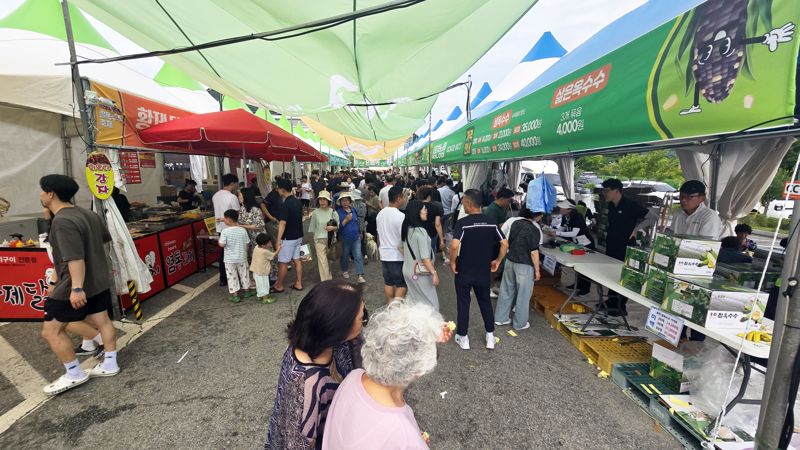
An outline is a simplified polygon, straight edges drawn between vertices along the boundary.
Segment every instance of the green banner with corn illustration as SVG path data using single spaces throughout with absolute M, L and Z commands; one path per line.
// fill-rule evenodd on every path
M 800 20 L 800 0 L 710 0 L 555 82 L 466 125 L 430 146 L 430 162 L 434 164 L 530 158 L 684 138 L 726 134 L 791 125 L 795 106 L 795 81 L 800 40 L 795 26 Z M 428 156 L 425 150 L 400 159 L 396 165 L 417 165 Z

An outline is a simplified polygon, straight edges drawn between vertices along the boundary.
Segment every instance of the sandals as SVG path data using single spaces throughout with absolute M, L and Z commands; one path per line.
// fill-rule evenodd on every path
M 295 285 L 291 285 L 290 288 L 297 291 L 303 291 L 303 288 L 297 288 Z
M 264 304 L 271 304 L 276 302 L 276 299 L 273 297 L 266 296 L 261 298 L 261 302 Z
M 228 300 L 233 303 L 240 303 L 241 301 L 240 297 L 235 295 L 233 295 L 229 297 Z
M 88 381 L 91 378 L 87 372 L 84 377 L 77 379 L 68 378 L 66 375 L 62 375 L 59 379 L 43 388 L 44 393 L 49 396 L 53 396 L 78 386 Z
M 119 367 L 114 371 L 107 370 L 103 368 L 101 363 L 92 368 L 88 373 L 90 377 L 109 377 L 117 375 L 120 371 Z
M 271 293 L 269 294 L 280 294 L 285 292 L 285 289 L 280 290 L 276 289 L 273 287 L 271 287 L 269 292 Z

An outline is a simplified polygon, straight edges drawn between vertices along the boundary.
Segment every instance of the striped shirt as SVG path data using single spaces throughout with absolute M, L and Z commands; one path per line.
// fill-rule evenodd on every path
M 483 278 L 489 276 L 491 262 L 495 257 L 498 243 L 506 239 L 492 219 L 483 214 L 471 214 L 457 221 L 453 233 L 453 239 L 458 240 L 460 245 L 457 263 L 458 276 L 477 277 Z
M 247 231 L 243 228 L 238 226 L 234 226 L 223 229 L 220 233 L 219 243 L 224 247 L 224 263 L 247 263 L 247 247 L 250 241 Z

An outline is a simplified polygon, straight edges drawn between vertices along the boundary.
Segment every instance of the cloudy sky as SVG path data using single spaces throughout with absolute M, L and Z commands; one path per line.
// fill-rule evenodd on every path
M 645 0 L 539 0 L 522 19 L 459 79 L 453 82 L 466 81 L 467 75 L 471 75 L 475 93 L 484 82 L 496 87 L 521 60 L 543 34 L 549 31 L 567 51 L 571 51 L 601 29 L 620 17 L 645 3 Z M 432 111 L 433 122 L 445 118 L 456 105 L 464 106 L 466 98 L 465 89 L 454 89 L 440 96 Z M 108 41 L 123 54 L 142 52 L 143 49 L 87 14 L 88 19 Z M 153 76 L 157 73 L 163 63 L 154 57 L 148 59 L 125 62 L 139 73 Z M 0 17 L 4 17 L 26 0 L 0 0 Z M 427 122 L 420 125 L 420 130 L 427 129 Z
M 465 81 L 470 74 L 473 84 L 473 95 L 485 81 L 496 87 L 505 77 L 522 59 L 545 32 L 550 31 L 559 42 L 567 51 L 571 51 L 598 31 L 625 14 L 646 3 L 646 0 L 540 0 L 506 35 L 456 82 Z M 466 94 L 463 89 L 455 89 L 440 96 L 432 111 L 433 123 L 440 119 L 446 118 L 455 106 L 465 105 Z M 427 129 L 427 125 L 423 125 L 420 129 Z

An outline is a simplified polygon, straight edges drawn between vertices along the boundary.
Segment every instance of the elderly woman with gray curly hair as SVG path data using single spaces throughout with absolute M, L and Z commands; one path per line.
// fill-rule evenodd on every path
M 369 326 L 365 328 L 362 351 L 363 369 L 354 369 L 344 380 L 339 387 L 329 410 L 323 441 L 322 449 L 428 449 L 427 440 L 420 431 L 411 408 L 404 402 L 404 391 L 412 382 L 433 371 L 437 362 L 437 343 L 443 343 L 450 339 L 452 332 L 439 313 L 429 305 L 418 303 L 405 303 L 401 300 L 397 299 L 371 316 Z

